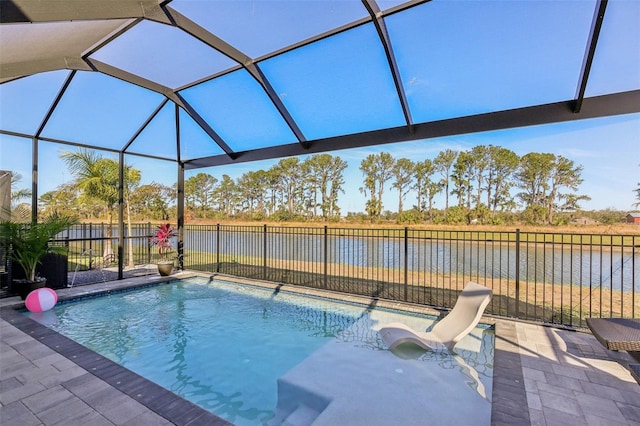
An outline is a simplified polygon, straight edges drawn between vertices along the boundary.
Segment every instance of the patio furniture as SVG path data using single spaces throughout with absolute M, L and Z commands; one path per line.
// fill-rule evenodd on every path
M 601 344 L 610 350 L 617 351 L 623 350 L 630 352 L 635 352 L 640 351 L 640 319 L 616 318 L 587 318 L 586 321 L 593 334 Z
M 379 334 L 391 351 L 403 343 L 412 343 L 424 349 L 439 350 L 448 349 L 450 350 L 478 324 L 486 307 L 491 299 L 492 291 L 486 287 L 470 281 L 462 291 L 450 313 L 441 320 L 428 332 L 418 332 L 401 323 L 392 323 L 381 328 Z

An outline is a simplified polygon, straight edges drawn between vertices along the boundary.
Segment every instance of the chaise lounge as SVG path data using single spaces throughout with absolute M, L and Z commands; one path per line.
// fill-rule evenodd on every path
M 415 331 L 403 323 L 392 323 L 381 328 L 379 332 L 382 339 L 391 351 L 400 345 L 407 343 L 415 344 L 426 350 L 450 350 L 476 326 L 480 320 L 486 307 L 491 300 L 492 290 L 473 282 L 469 282 L 459 296 L 453 309 L 428 332 Z

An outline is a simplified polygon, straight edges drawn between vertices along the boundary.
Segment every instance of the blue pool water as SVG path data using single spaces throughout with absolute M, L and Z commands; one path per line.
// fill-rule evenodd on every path
M 368 307 L 303 296 L 275 290 L 201 278 L 190 278 L 173 282 L 58 305 L 39 319 L 47 326 L 189 400 L 238 425 L 253 425 L 262 424 L 275 416 L 278 399 L 278 379 L 330 342 L 348 342 L 364 352 L 360 356 L 366 356 L 372 351 L 385 350 L 384 345 L 371 325 L 379 321 L 371 320 L 373 311 Z M 453 368 L 456 360 L 437 355 L 420 355 L 423 361 L 437 362 L 441 369 Z M 487 359 L 478 370 L 487 383 L 479 386 L 491 386 L 492 340 Z

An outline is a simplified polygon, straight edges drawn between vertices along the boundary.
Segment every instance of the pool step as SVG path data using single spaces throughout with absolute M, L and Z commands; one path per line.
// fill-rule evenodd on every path
M 275 417 L 267 422 L 266 426 L 310 426 L 324 410 L 328 405 L 331 400 L 308 390 L 301 386 L 292 383 L 280 377 L 278 380 L 278 401 Z
M 320 413 L 312 408 L 302 404 L 295 409 L 292 413 L 290 413 L 282 423 L 282 426 L 301 426 L 310 425 L 313 423 Z

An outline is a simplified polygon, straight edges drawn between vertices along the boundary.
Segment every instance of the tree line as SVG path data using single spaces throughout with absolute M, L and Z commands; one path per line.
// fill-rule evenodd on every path
M 384 208 L 382 198 L 386 185 L 390 184 L 398 193 L 398 215 L 403 222 L 434 221 L 434 198 L 441 193 L 444 197 L 444 207 L 440 212 L 440 222 L 455 223 L 478 221 L 484 223 L 495 221 L 506 213 L 514 212 L 518 206 L 522 207 L 521 216 L 525 221 L 535 223 L 554 223 L 555 212 L 579 210 L 579 201 L 589 200 L 589 196 L 577 194 L 583 168 L 572 161 L 560 155 L 532 152 L 520 157 L 509 149 L 490 145 L 480 145 L 465 151 L 446 149 L 433 158 L 415 162 L 406 158 L 395 159 L 388 153 L 371 154 L 362 161 L 360 167 L 364 177 L 364 185 L 359 190 L 367 196 L 366 211 L 370 217 L 380 217 Z M 404 212 L 404 200 L 412 190 L 417 202 L 409 212 Z
M 507 218 L 517 214 L 519 220 L 529 223 L 554 223 L 557 213 L 579 209 L 579 202 L 590 198 L 578 193 L 583 167 L 560 155 L 533 152 L 520 156 L 506 148 L 489 145 L 480 145 L 467 150 L 444 149 L 434 157 L 416 161 L 406 158 L 396 158 L 385 152 L 370 155 L 361 161 L 362 184 L 358 189 L 366 199 L 365 214 L 349 211 L 349 216 L 359 216 L 371 220 L 393 219 L 402 223 L 471 223 L 504 223 Z M 235 218 L 253 220 L 299 221 L 306 220 L 333 221 L 343 216 L 338 204 L 339 196 L 345 192 L 344 172 L 348 164 L 338 156 L 318 153 L 303 160 L 294 157 L 282 159 L 267 170 L 250 171 L 235 179 L 225 174 L 219 177 L 201 171 L 185 180 L 184 196 L 187 219 L 218 219 Z M 108 218 L 110 223 L 118 202 L 118 161 L 84 148 L 74 152 L 67 151 L 61 154 L 74 180 L 40 196 L 39 208 L 45 214 L 55 211 L 72 212 L 84 219 Z M 168 220 L 175 217 L 177 187 L 154 182 L 141 185 L 141 171 L 125 165 L 124 201 L 127 218 L 137 220 Z M 395 192 L 397 199 L 397 213 L 392 213 L 382 202 L 387 191 Z M 445 204 L 436 208 L 435 200 L 439 194 Z M 406 203 L 410 195 L 415 204 L 407 208 Z

